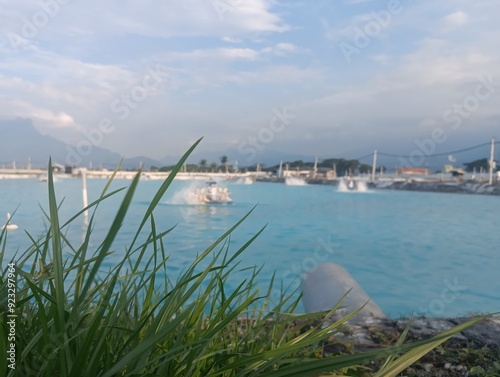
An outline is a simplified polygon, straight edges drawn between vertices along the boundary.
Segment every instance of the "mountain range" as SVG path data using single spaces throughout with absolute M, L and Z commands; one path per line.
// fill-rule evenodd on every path
M 14 165 L 19 168 L 30 166 L 35 167 L 45 167 L 50 156 L 53 162 L 63 165 L 80 166 L 99 168 L 114 169 L 122 157 L 120 154 L 98 146 L 92 145 L 88 141 L 87 149 L 80 144 L 80 148 L 63 142 L 51 136 L 41 134 L 33 124 L 32 120 L 28 118 L 19 118 L 10 120 L 0 120 L 0 166 L 10 167 Z M 229 164 L 234 164 L 240 155 L 240 167 L 249 165 L 237 149 L 225 149 L 221 151 L 211 151 L 195 150 L 188 159 L 188 163 L 198 164 L 203 158 L 209 164 L 214 162 L 220 164 L 220 156 L 227 155 Z M 138 156 L 123 159 L 121 169 L 138 169 L 141 165 L 146 169 L 155 166 L 172 165 L 176 163 L 181 156 L 167 156 L 160 160 L 153 159 L 146 156 Z M 296 154 L 284 153 L 272 151 L 268 151 L 258 156 L 258 162 L 267 166 L 275 164 L 281 160 L 286 161 L 305 160 L 312 161 L 315 157 Z
M 99 168 L 114 169 L 121 159 L 122 155 L 104 148 L 93 145 L 88 140 L 87 149 L 83 146 L 77 147 L 63 142 L 53 137 L 41 134 L 33 124 L 32 120 L 27 118 L 19 118 L 10 120 L 0 120 L 0 166 L 13 166 L 14 160 L 16 167 L 25 167 L 29 165 L 36 167 L 45 167 L 50 156 L 55 164 Z M 262 165 L 267 166 L 277 165 L 281 161 L 295 161 L 300 160 L 309 162 L 314 161 L 315 156 L 274 151 L 268 148 L 258 153 L 253 161 L 248 162 L 245 155 L 236 149 L 227 148 L 219 151 L 211 151 L 196 149 L 188 159 L 188 163 L 198 164 L 202 160 L 206 160 L 207 165 L 214 163 L 220 164 L 221 156 L 227 156 L 230 165 L 234 165 L 237 160 L 239 167 L 254 165 L 258 162 Z M 141 165 L 147 170 L 152 166 L 174 165 L 182 156 L 166 156 L 160 160 L 153 159 L 146 156 L 140 156 L 124 158 L 121 169 L 138 169 Z M 456 166 L 461 166 L 465 162 L 489 156 L 489 147 L 486 146 L 480 150 L 465 151 L 455 163 Z M 425 159 L 425 165 L 432 170 L 441 170 L 444 164 L 449 163 L 448 156 L 432 159 Z M 379 155 L 378 165 L 384 165 L 391 171 L 404 159 L 391 157 L 386 157 Z M 361 162 L 371 164 L 371 156 Z M 341 156 L 318 156 L 322 159 Z
M 0 120 L 0 164 L 4 166 L 11 166 L 15 163 L 16 167 L 26 167 L 30 165 L 33 167 L 45 167 L 50 156 L 54 162 L 63 165 L 87 166 L 100 167 L 110 169 L 114 169 L 121 159 L 121 155 L 103 148 L 93 145 L 87 150 L 81 149 L 67 144 L 50 136 L 42 135 L 35 127 L 30 119 L 20 118 L 13 120 Z M 138 157 L 123 159 L 122 168 L 127 169 L 131 169 L 139 167 L 141 163 L 146 167 L 148 166 L 161 164 L 161 162 L 145 157 L 140 156 Z

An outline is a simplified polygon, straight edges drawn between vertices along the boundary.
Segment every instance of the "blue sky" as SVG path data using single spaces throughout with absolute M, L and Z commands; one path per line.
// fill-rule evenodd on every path
M 146 155 L 154 158 L 182 154 L 198 137 L 205 136 L 200 150 L 238 150 L 239 155 L 229 157 L 243 162 L 252 160 L 252 152 L 277 151 L 310 155 L 355 157 L 376 149 L 409 155 L 424 140 L 443 134 L 434 145 L 437 152 L 484 142 L 497 135 L 500 123 L 500 51 L 498 47 L 500 10 L 494 1 L 424 1 L 401 0 L 379 1 L 348 0 L 328 1 L 218 0 L 138 1 L 0 0 L 0 119 L 28 117 L 41 132 L 75 145 L 84 140 L 127 156 Z M 279 118 L 276 113 L 290 115 Z

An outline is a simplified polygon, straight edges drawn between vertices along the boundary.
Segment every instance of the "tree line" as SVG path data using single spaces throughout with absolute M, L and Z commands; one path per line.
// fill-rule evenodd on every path
M 194 163 L 185 164 L 183 171 L 190 172 L 233 172 L 237 171 L 242 172 L 254 172 L 259 169 L 265 172 L 277 172 L 279 169 L 279 163 L 268 167 L 263 164 L 247 166 L 239 168 L 228 164 L 228 157 L 224 155 L 219 158 L 219 162 L 214 162 L 208 163 L 207 159 L 201 159 L 198 164 Z M 372 165 L 363 163 L 356 159 L 333 158 L 329 158 L 318 162 L 317 166 L 318 170 L 335 170 L 338 176 L 357 174 L 368 174 L 372 172 Z M 301 160 L 295 161 L 287 161 L 282 163 L 282 169 L 297 170 L 313 170 L 315 163 Z M 489 168 L 489 161 L 486 157 L 470 162 L 463 163 L 464 169 L 469 172 L 482 170 L 487 171 Z M 150 171 L 170 172 L 176 165 L 166 165 L 161 167 L 155 166 L 151 166 Z M 387 171 L 385 165 L 377 166 L 376 172 Z

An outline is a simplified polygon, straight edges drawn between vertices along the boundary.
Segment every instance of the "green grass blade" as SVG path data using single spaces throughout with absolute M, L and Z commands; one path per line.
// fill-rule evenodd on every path
M 140 175 L 138 172 L 134 178 L 130 186 L 125 195 L 117 213 L 107 234 L 100 248 L 98 256 L 88 274 L 85 285 L 82 289 L 80 294 L 85 296 L 91 287 L 101 265 L 109 251 L 113 242 L 121 227 L 133 197 L 139 181 Z
M 56 303 L 53 307 L 55 314 L 55 323 L 57 334 L 63 334 L 66 327 L 65 311 L 66 303 L 66 296 L 64 288 L 64 281 L 63 276 L 64 264 L 63 260 L 61 238 L 59 222 L 58 209 L 55 193 L 52 164 L 51 159 L 49 159 L 48 170 L 48 184 L 49 208 L 51 227 L 52 250 L 54 263 L 54 296 Z M 67 354 L 63 352 L 60 359 L 61 376 L 66 376 L 67 359 L 66 361 Z
M 131 243 L 130 248 L 132 248 L 138 238 L 141 231 L 151 215 L 170 185 L 174 179 L 176 175 L 180 170 L 189 156 L 201 141 L 203 139 L 201 138 L 196 141 L 182 157 L 158 190 L 147 209 L 139 226 L 135 236 Z

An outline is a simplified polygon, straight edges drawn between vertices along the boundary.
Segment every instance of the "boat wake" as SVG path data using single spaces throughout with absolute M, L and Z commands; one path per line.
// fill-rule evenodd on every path
M 11 223 L 11 217 L 10 213 L 7 213 L 6 218 L 7 216 L 7 223 L 1 227 L 0 228 L 2 230 L 14 230 L 18 229 L 18 225 L 14 224 Z
M 228 189 L 225 187 L 221 187 L 214 181 L 207 181 L 204 188 L 197 182 L 193 182 L 187 187 L 175 193 L 173 197 L 165 202 L 166 204 L 175 205 L 217 205 L 234 204 L 230 197 Z
M 251 177 L 239 177 L 235 182 L 236 184 L 243 185 L 250 185 L 255 183 L 255 178 Z
M 287 177 L 285 180 L 285 184 L 289 186 L 305 186 L 309 184 L 304 180 L 305 179 L 292 177 Z
M 190 183 L 190 185 L 178 191 L 169 199 L 164 203 L 171 205 L 198 205 L 199 203 L 196 195 L 194 194 L 200 186 L 198 182 L 194 181 Z

